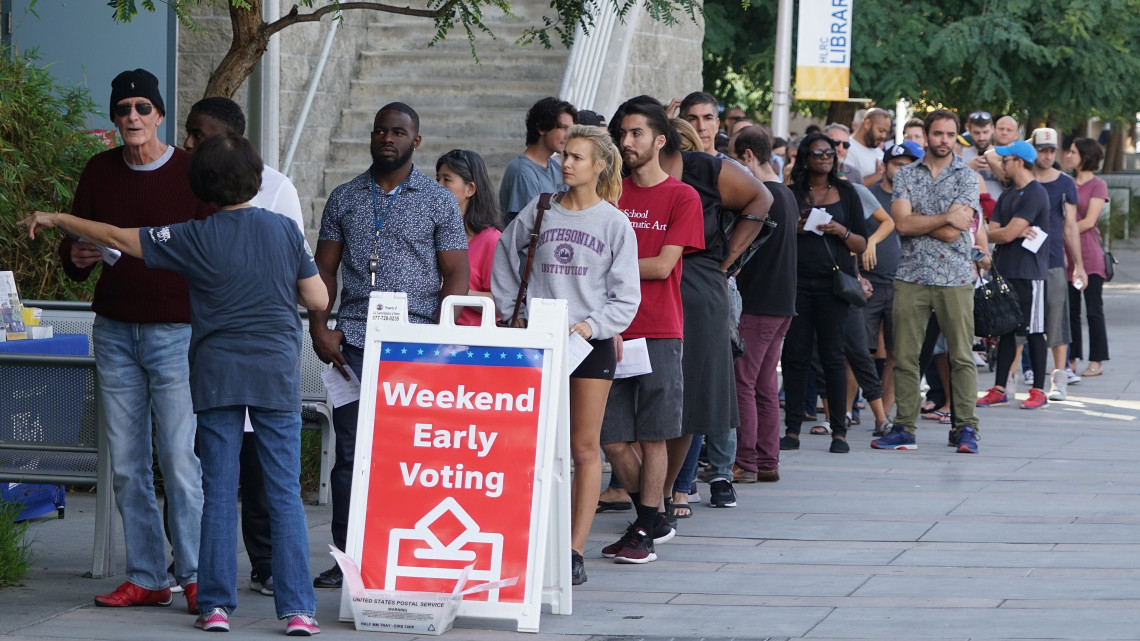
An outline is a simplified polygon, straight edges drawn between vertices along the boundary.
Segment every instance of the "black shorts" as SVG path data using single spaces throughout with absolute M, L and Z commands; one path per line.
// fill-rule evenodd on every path
M 617 361 L 613 337 L 608 339 L 588 340 L 593 349 L 589 354 L 570 375 L 570 378 L 579 378 L 613 380 Z

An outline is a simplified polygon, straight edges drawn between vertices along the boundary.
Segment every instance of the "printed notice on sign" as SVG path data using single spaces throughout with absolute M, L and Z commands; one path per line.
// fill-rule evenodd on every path
M 541 349 L 385 342 L 380 347 L 367 507 L 360 568 L 365 587 L 389 590 L 450 593 L 463 570 L 470 565 L 471 585 L 519 576 L 518 584 L 473 595 L 471 599 L 523 603 L 528 557 L 544 353 Z

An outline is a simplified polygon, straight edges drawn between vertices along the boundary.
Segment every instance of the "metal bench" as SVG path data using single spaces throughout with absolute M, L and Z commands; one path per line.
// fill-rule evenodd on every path
M 92 577 L 101 578 L 111 575 L 113 491 L 109 454 L 105 443 L 106 432 L 99 406 L 99 385 L 92 356 L 60 356 L 13 354 L 0 354 L 0 481 L 18 483 L 41 483 L 95 486 L 97 502 Z
M 302 312 L 303 327 L 301 357 L 302 429 L 319 431 L 321 435 L 321 459 L 318 493 L 318 505 L 328 505 L 331 499 L 330 474 L 335 458 L 335 434 L 332 423 L 332 408 L 327 399 L 327 393 L 320 375 L 327 366 L 319 360 L 313 350 L 308 328 L 307 314 Z M 58 333 L 86 334 L 90 342 L 94 315 L 88 302 L 25 300 L 24 305 L 43 309 L 42 323 L 53 326 Z

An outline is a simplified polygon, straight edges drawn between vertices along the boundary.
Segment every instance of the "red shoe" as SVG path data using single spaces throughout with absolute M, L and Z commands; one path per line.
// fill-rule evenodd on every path
M 190 614 L 201 614 L 197 602 L 197 583 L 191 583 L 183 587 L 187 602 L 187 609 Z
M 95 604 L 104 607 L 123 607 L 143 605 L 169 606 L 172 601 L 171 593 L 168 587 L 160 590 L 147 590 L 129 582 L 125 582 L 111 593 L 98 595 L 94 597 Z
M 1049 404 L 1046 396 L 1042 390 L 1035 388 L 1030 389 L 1028 398 L 1020 403 L 1020 408 L 1030 410 L 1041 408 L 1046 406 Z
M 977 407 L 990 407 L 1008 404 L 1008 397 L 1005 391 L 998 390 L 996 387 L 993 387 L 981 398 L 976 403 Z

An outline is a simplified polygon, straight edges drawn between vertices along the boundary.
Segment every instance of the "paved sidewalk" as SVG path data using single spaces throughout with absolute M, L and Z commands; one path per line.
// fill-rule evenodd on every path
M 1031 413 L 1010 406 L 980 410 L 984 434 L 979 455 L 959 455 L 946 446 L 946 428 L 925 421 L 916 452 L 886 452 L 869 449 L 870 425 L 854 428 L 850 455 L 828 454 L 829 439 L 805 434 L 802 451 L 784 453 L 779 484 L 738 485 L 739 508 L 719 510 L 696 505 L 692 519 L 682 521 L 677 539 L 658 548 L 659 561 L 643 566 L 619 566 L 600 558 L 600 548 L 618 538 L 629 515 L 605 514 L 598 517 L 586 556 L 590 582 L 576 589 L 573 616 L 543 615 L 541 635 L 476 629 L 480 622 L 463 621 L 443 638 L 461 641 L 519 640 L 606 641 L 645 639 L 912 639 L 933 640 L 1140 639 L 1140 332 L 1140 251 L 1117 244 L 1113 251 L 1123 262 L 1105 293 L 1112 356 L 1104 375 L 1070 387 L 1070 400 Z M 104 609 L 92 606 L 91 595 L 113 589 L 124 577 L 94 580 L 79 577 L 90 566 L 94 495 L 69 494 L 66 520 L 37 521 L 31 528 L 36 555 L 24 586 L 0 590 L 0 639 L 202 639 L 179 596 L 171 608 Z M 243 554 L 238 608 L 231 620 L 236 638 L 280 639 L 284 624 L 273 619 L 272 599 L 244 590 L 248 566 Z M 339 591 L 318 593 L 322 639 L 412 639 L 417 637 L 358 632 L 336 619 Z M 326 551 L 330 508 L 308 507 L 314 573 L 332 565 Z M 981 369 L 979 388 L 992 386 L 992 374 Z

